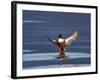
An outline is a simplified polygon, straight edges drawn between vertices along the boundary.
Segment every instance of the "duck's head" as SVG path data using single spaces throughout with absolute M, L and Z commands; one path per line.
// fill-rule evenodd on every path
M 63 38 L 61 33 L 60 35 L 59 33 L 58 38 Z

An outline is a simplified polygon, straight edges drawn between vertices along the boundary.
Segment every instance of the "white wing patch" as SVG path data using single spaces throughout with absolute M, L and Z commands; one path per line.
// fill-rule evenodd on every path
M 54 42 L 58 42 L 56 40 L 52 40 Z

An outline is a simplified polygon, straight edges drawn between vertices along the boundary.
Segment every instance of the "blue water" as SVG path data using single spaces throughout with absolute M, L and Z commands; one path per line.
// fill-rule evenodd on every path
M 90 35 L 90 19 L 91 15 L 86 13 L 77 13 L 59 12 L 55 12 L 39 11 L 23 10 L 23 55 L 26 54 L 48 53 L 51 53 L 58 52 L 58 47 L 49 41 L 43 36 L 47 35 L 49 38 L 53 39 L 57 39 L 58 34 L 61 33 L 65 39 L 66 38 L 69 37 L 74 31 L 78 31 L 79 35 L 77 39 L 72 45 L 67 48 L 66 48 L 65 52 L 77 52 L 90 54 L 91 48 L 90 49 L 91 44 Z M 51 61 L 47 60 L 49 61 L 29 61 L 23 61 L 23 68 L 38 66 L 45 65 L 61 64 L 60 62 L 56 61 Z M 76 62 L 84 64 L 85 63 L 90 64 L 90 60 L 89 58 L 83 59 L 79 58 L 81 59 L 77 59 L 69 60 L 68 63 L 74 64 L 72 63 L 75 62 Z M 66 63 L 68 62 L 64 62 L 64 64 L 68 64 Z M 37 65 L 38 64 L 40 65 Z
M 24 44 L 24 54 L 27 54 L 27 51 L 25 50 L 30 50 L 29 53 L 45 53 L 52 52 L 50 53 L 54 52 L 57 52 L 58 51 L 58 47 L 52 43 L 48 41 L 44 41 L 46 42 L 42 41 L 40 42 L 35 42 L 31 43 L 31 42 Z M 90 42 L 88 41 L 80 40 L 82 41 L 77 41 L 70 46 L 65 49 L 65 51 L 78 52 L 83 52 L 90 53 Z
M 61 65 L 59 66 L 66 64 L 70 65 L 69 64 L 77 65 L 81 63 L 84 64 L 90 64 L 90 58 L 79 58 L 77 59 L 72 59 L 60 61 L 58 60 L 49 60 L 35 61 L 27 61 L 23 62 L 23 67 L 26 68 L 30 68 L 34 66 L 35 67 L 40 66 L 44 66 L 47 65 L 45 66 L 50 65 L 56 65 L 54 64 L 59 65 Z M 78 63 L 75 63 L 76 62 Z M 28 65 L 25 65 L 26 64 Z

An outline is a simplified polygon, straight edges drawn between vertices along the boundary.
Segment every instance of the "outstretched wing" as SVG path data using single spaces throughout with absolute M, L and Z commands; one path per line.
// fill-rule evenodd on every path
M 48 40 L 55 44 L 57 44 L 57 41 L 55 40 L 51 40 L 53 39 L 48 38 L 48 36 L 45 36 Z
M 75 41 L 78 35 L 78 32 L 76 30 L 71 36 L 65 39 L 65 45 L 69 45 L 68 46 L 73 42 Z

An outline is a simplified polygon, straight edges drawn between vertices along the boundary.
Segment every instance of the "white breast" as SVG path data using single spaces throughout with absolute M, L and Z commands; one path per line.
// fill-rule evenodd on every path
M 61 38 L 60 39 L 59 37 L 58 42 L 63 42 L 65 40 Z

